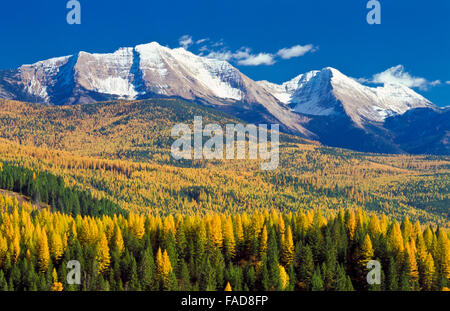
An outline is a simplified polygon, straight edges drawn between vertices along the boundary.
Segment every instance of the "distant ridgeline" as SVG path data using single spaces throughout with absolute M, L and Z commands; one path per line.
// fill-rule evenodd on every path
M 60 176 L 56 176 L 46 172 L 35 172 L 24 167 L 4 162 L 0 162 L 0 189 L 11 191 L 30 197 L 34 203 L 44 203 L 49 205 L 53 211 L 57 211 L 73 215 L 84 215 L 95 216 L 120 214 L 125 216 L 128 213 L 122 209 L 116 204 L 107 199 L 95 199 L 89 192 L 70 188 L 65 186 L 64 181 Z

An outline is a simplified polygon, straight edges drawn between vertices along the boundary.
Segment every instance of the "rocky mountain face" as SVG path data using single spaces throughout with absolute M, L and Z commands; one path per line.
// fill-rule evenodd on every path
M 414 142 L 402 136 L 399 132 L 407 132 L 407 125 L 401 122 L 414 122 L 418 117 L 400 118 L 406 113 L 420 108 L 430 112 L 424 115 L 421 111 L 421 122 L 428 123 L 423 118 L 432 118 L 436 122 L 442 122 L 441 110 L 426 99 L 409 88 L 399 85 L 387 85 L 376 87 L 368 87 L 330 67 L 302 74 L 280 85 L 264 81 L 255 82 L 227 62 L 195 55 L 182 48 L 171 49 L 154 42 L 130 48 L 122 48 L 111 54 L 97 54 L 81 52 L 75 55 L 55 58 L 20 67 L 15 70 L 0 71 L 0 98 L 5 98 L 54 105 L 70 105 L 120 99 L 130 100 L 157 97 L 177 97 L 201 103 L 253 123 L 279 123 L 282 130 L 289 133 L 316 140 L 328 145 L 364 151 L 397 153 L 406 152 L 444 152 L 441 147 L 433 145 L 438 140 L 428 139 L 433 146 L 414 148 Z M 449 137 L 445 126 L 437 126 L 433 137 Z M 422 136 L 433 132 L 424 130 Z
M 266 81 L 258 82 L 282 102 L 291 106 L 294 111 L 304 114 L 322 116 L 326 116 L 344 114 L 350 117 L 356 124 L 363 126 L 366 121 L 383 122 L 386 117 L 394 115 L 402 114 L 408 110 L 421 107 L 435 107 L 432 103 L 412 90 L 402 85 L 386 85 L 378 87 L 369 87 L 361 84 L 355 80 L 346 76 L 336 69 L 328 67 L 318 71 L 312 71 L 301 75 L 281 85 L 272 84 Z
M 450 155 L 450 107 L 448 108 L 440 109 L 420 108 L 411 110 L 401 115 L 394 116 L 386 119 L 384 127 L 392 133 L 394 143 L 402 147 L 403 150 L 412 154 L 425 154 Z
M 76 55 L 51 59 L 30 65 L 25 65 L 15 70 L 0 73 L 0 97 L 56 105 L 78 104 L 117 99 L 142 99 L 154 97 L 178 97 L 202 103 L 230 113 L 247 121 L 258 122 L 279 123 L 284 131 L 307 137 L 315 136 L 300 125 L 307 119 L 293 112 L 260 86 L 227 62 L 198 56 L 187 51 L 182 48 L 170 49 L 154 42 L 149 44 L 139 45 L 133 48 L 122 48 L 111 54 L 93 54 L 81 52 Z
M 371 87 L 364 85 L 333 68 L 328 67 L 318 71 L 312 71 L 298 76 L 291 80 L 279 85 L 264 81 L 258 82 L 261 86 L 271 93 L 281 102 L 287 105 L 294 111 L 311 118 L 304 127 L 316 134 L 321 142 L 327 145 L 352 149 L 360 151 L 390 153 L 397 153 L 410 152 L 411 148 L 406 148 L 402 141 L 395 139 L 396 135 L 385 124 L 387 119 L 394 119 L 408 111 L 413 111 L 424 108 L 439 113 L 440 109 L 422 96 L 411 89 L 401 85 L 388 84 L 376 87 Z M 425 149 L 420 148 L 414 151 L 418 153 Z

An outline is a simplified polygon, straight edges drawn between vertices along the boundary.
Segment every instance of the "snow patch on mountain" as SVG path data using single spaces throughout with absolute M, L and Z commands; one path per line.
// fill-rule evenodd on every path
M 135 72 L 131 72 L 134 58 L 133 48 L 121 48 L 114 53 L 98 54 L 94 54 L 83 52 L 79 53 L 77 62 L 75 66 L 77 74 L 78 83 L 88 90 L 101 93 L 115 95 L 121 98 L 131 99 L 135 99 L 138 94 L 133 84 L 134 76 Z
M 29 94 L 43 99 L 44 101 L 48 101 L 49 97 L 48 91 L 48 87 L 54 85 L 58 73 L 62 65 L 66 63 L 71 56 L 63 56 L 37 62 L 33 64 L 27 64 L 18 68 L 17 74 L 24 91 Z
M 323 116 L 344 113 L 350 116 L 359 126 L 365 121 L 383 122 L 387 117 L 403 113 L 410 109 L 421 107 L 433 107 L 434 105 L 423 97 L 405 86 L 389 84 L 377 87 L 371 87 L 363 85 L 354 79 L 346 76 L 334 68 L 328 67 L 318 71 L 310 71 L 280 85 L 264 81 L 257 82 L 263 87 L 270 92 L 280 101 L 291 106 L 294 111 L 302 114 Z

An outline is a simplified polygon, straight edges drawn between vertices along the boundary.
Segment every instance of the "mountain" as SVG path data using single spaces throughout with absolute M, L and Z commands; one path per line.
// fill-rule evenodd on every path
M 172 128 L 179 123 L 192 124 L 195 116 L 202 116 L 204 124 L 213 123 L 223 127 L 227 124 L 243 123 L 243 121 L 220 111 L 181 99 L 167 98 L 155 98 L 144 100 L 122 100 L 79 105 L 53 106 L 20 102 L 0 99 L 0 138 L 23 145 L 42 147 L 66 151 L 85 156 L 106 157 L 112 159 L 123 158 L 146 162 L 157 159 L 171 159 L 171 146 L 174 140 L 171 135 Z M 306 145 L 319 145 L 315 142 L 307 141 L 297 136 L 280 134 L 280 143 L 300 143 Z
M 431 102 L 407 87 L 400 85 L 387 84 L 376 88 L 363 85 L 351 78 L 346 76 L 336 69 L 328 67 L 318 71 L 313 71 L 300 75 L 293 79 L 280 85 L 273 84 L 267 81 L 257 82 L 282 102 L 291 106 L 294 111 L 304 114 L 322 116 L 345 114 L 357 125 L 363 126 L 365 122 L 383 122 L 387 116 L 402 114 L 408 110 L 421 107 L 435 107 Z
M 4 98 L 56 105 L 80 104 L 119 99 L 142 99 L 154 97 L 177 97 L 202 103 L 230 113 L 250 122 L 279 123 L 284 131 L 307 137 L 315 136 L 300 125 L 306 118 L 293 112 L 287 107 L 276 100 L 272 95 L 227 62 L 198 56 L 191 53 L 182 48 L 170 49 L 154 42 L 149 44 L 139 45 L 133 48 L 122 48 L 111 54 L 92 54 L 80 51 L 77 55 L 56 58 L 22 66 L 15 70 L 0 73 L 0 97 Z
M 62 177 L 67 184 L 90 192 L 97 198 L 106 198 L 125 210 L 143 212 L 150 211 L 207 213 L 220 210 L 235 213 L 273 208 L 288 211 L 322 209 L 335 212 L 342 208 L 362 207 L 366 211 L 383 213 L 398 219 L 409 216 L 412 221 L 416 219 L 444 227 L 449 227 L 448 215 L 449 197 L 441 194 L 450 193 L 450 156 L 388 156 L 327 147 L 292 135 L 280 134 L 279 167 L 272 171 L 261 171 L 259 160 L 176 160 L 171 155 L 171 145 L 176 138 L 170 136 L 174 124 L 183 123 L 191 124 L 195 115 L 202 115 L 204 123 L 216 123 L 222 127 L 230 123 L 242 123 L 243 121 L 211 108 L 185 100 L 170 98 L 155 98 L 145 100 L 114 101 L 80 105 L 55 106 L 0 100 L 0 162 L 23 165 L 33 172 L 41 171 Z M 7 190 L 24 189 L 19 185 L 27 185 L 23 172 L 12 174 L 17 181 L 2 177 L 0 168 L 0 183 L 8 185 Z M 37 173 L 39 189 L 54 192 L 55 188 L 52 183 L 41 183 Z
M 50 105 L 66 105 L 83 104 L 121 99 L 134 100 L 158 97 L 172 97 L 185 99 L 211 107 L 252 123 L 279 123 L 282 131 L 322 142 L 327 145 L 371 152 L 394 153 L 420 152 L 424 150 L 447 150 L 440 147 L 441 141 L 428 137 L 422 137 L 424 141 L 430 141 L 430 147 L 414 147 L 414 138 L 399 139 L 397 134 L 385 124 L 386 120 L 419 108 L 426 108 L 439 113 L 440 109 L 423 97 L 405 86 L 389 84 L 376 87 L 367 86 L 331 67 L 302 74 L 280 85 L 265 81 L 254 81 L 227 62 L 196 55 L 182 48 L 171 49 L 154 42 L 129 48 L 121 48 L 113 53 L 99 54 L 80 52 L 75 55 L 55 58 L 20 67 L 15 70 L 0 71 L 0 98 L 12 99 Z M 433 137 L 445 136 L 446 132 L 432 133 Z M 431 131 L 423 131 L 424 135 L 431 135 Z M 420 120 L 426 124 L 432 120 Z M 407 121 L 399 117 L 398 122 Z
M 419 108 L 408 111 L 402 115 L 394 116 L 386 119 L 385 126 L 393 135 L 393 141 L 402 147 L 406 152 L 414 154 L 427 154 L 450 155 L 450 106 L 439 110 L 427 108 Z
M 395 133 L 385 126 L 385 121 L 389 118 L 403 115 L 406 112 L 422 108 L 439 113 L 440 109 L 422 96 L 411 89 L 401 85 L 387 84 L 383 86 L 371 87 L 362 84 L 352 78 L 346 76 L 336 69 L 328 67 L 318 71 L 312 71 L 298 76 L 291 80 L 279 85 L 264 81 L 257 82 L 280 101 L 298 113 L 306 116 L 311 119 L 303 126 L 317 135 L 322 143 L 332 146 L 341 147 L 362 151 L 393 153 L 402 153 L 409 152 L 420 153 L 425 148 L 412 148 L 407 144 L 414 144 L 407 140 L 398 140 Z M 438 141 L 427 139 L 431 143 L 429 150 L 441 149 L 435 145 Z M 422 120 L 426 125 L 430 121 Z M 445 131 L 440 134 L 445 135 Z

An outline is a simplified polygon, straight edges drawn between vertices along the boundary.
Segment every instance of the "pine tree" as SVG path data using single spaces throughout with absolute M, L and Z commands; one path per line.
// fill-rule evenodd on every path
M 181 286 L 180 290 L 186 291 L 190 291 L 191 289 L 191 283 L 189 270 L 188 266 L 185 261 L 182 261 L 180 266 L 179 266 L 181 270 L 179 280 L 180 278 L 180 286 Z
M 345 272 L 345 269 L 340 265 L 338 265 L 337 270 L 336 285 L 335 290 L 338 291 L 346 291 L 350 290 L 347 288 L 347 276 Z
M 151 249 L 146 249 L 143 253 L 139 268 L 139 278 L 142 285 L 142 289 L 146 291 L 155 290 L 157 289 L 155 276 L 156 274 L 156 269 Z
M 283 240 L 282 243 L 282 257 L 281 261 L 285 267 L 291 264 L 293 260 L 294 256 L 294 247 L 292 233 L 291 228 L 292 227 L 288 226 L 286 232 L 285 230 L 285 235 Z
M 5 277 L 3 270 L 0 269 L 0 291 L 7 291 L 9 290 L 8 285 L 8 283 Z
M 311 280 L 311 291 L 323 291 L 324 289 L 323 281 L 322 280 L 321 276 L 320 269 L 315 269 Z
M 278 258 L 279 256 L 277 244 L 276 239 L 276 235 L 274 230 L 272 227 L 271 233 L 269 237 L 268 243 L 267 260 L 267 265 L 269 276 L 270 284 L 270 288 L 274 290 L 278 290 L 281 285 L 280 279 L 279 262 Z
M 355 215 L 353 210 L 346 210 L 345 217 L 345 223 L 349 238 L 351 239 L 349 240 L 353 240 L 356 227 L 356 220 Z
M 223 242 L 225 254 L 225 257 L 228 261 L 234 258 L 235 254 L 235 242 L 233 228 L 233 224 L 230 215 L 227 219 L 224 224 L 223 235 Z
M 436 253 L 437 261 L 439 266 L 439 270 L 442 279 L 450 281 L 450 241 L 446 235 L 443 230 L 439 230 L 437 237 L 436 249 L 437 249 Z
M 242 252 L 242 248 L 244 244 L 244 235 L 242 223 L 241 215 L 238 214 L 235 219 L 235 230 L 236 242 L 236 246 L 240 253 L 241 250 Z
M 366 278 L 368 272 L 367 263 L 373 258 L 374 252 L 372 245 L 371 240 L 368 234 L 367 233 L 358 253 L 358 258 L 357 263 L 358 267 L 357 272 L 358 270 L 358 281 L 361 285 L 363 287 L 367 287 L 367 283 Z
M 409 242 L 407 244 L 405 252 L 405 261 L 407 261 L 407 273 L 409 278 L 410 284 L 411 289 L 417 289 L 418 287 L 418 282 L 419 276 L 418 267 L 415 255 Z
M 303 247 L 301 253 L 300 251 L 299 270 L 298 268 L 299 280 L 305 285 L 301 286 L 306 289 L 310 289 L 311 288 L 311 284 L 312 278 L 314 271 L 314 261 L 312 251 L 308 244 L 304 247 Z
M 398 273 L 397 266 L 393 257 L 390 257 L 388 270 L 386 282 L 386 289 L 389 291 L 395 291 L 399 289 L 399 277 Z
M 428 253 L 426 258 L 424 262 L 424 269 L 421 277 L 422 283 L 422 289 L 428 291 L 432 290 L 433 282 L 433 277 L 435 272 L 435 268 L 433 259 L 430 253 Z

